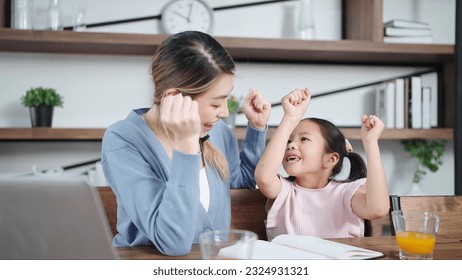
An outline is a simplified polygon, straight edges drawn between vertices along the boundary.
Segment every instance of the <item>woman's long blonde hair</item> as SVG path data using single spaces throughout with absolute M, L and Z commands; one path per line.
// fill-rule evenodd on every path
M 160 104 L 168 89 L 174 88 L 183 93 L 189 95 L 193 98 L 207 91 L 218 79 L 224 75 L 234 75 L 235 71 L 235 64 L 228 52 L 212 37 L 208 34 L 196 31 L 186 31 L 172 36 L 160 44 L 152 60 L 151 71 L 155 88 L 154 103 Z M 225 179 L 229 178 L 228 163 L 222 152 L 215 147 L 210 141 L 205 141 L 201 146 L 202 152 L 205 162 L 217 170 L 221 178 Z M 157 129 L 167 130 L 161 124 L 158 116 L 154 124 Z

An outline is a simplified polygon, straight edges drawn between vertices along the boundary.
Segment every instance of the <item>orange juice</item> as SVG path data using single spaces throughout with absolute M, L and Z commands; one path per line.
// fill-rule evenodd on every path
M 404 251 L 416 254 L 432 254 L 436 239 L 436 236 L 431 234 L 427 234 L 419 232 L 409 231 L 404 231 L 396 234 L 397 241 L 400 249 Z

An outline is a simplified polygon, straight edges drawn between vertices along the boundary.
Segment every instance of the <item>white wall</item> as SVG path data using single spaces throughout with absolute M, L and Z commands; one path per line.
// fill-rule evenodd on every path
M 114 56 L 43 54 L 2 52 L 0 56 L 0 127 L 30 127 L 29 112 L 20 105 L 19 99 L 31 86 L 43 86 L 56 88 L 64 97 L 64 108 L 56 108 L 53 127 L 106 127 L 117 120 L 125 117 L 132 108 L 150 106 L 152 98 L 152 87 L 149 74 L 150 56 Z M 278 102 L 283 95 L 295 87 L 309 86 L 315 94 L 397 76 L 421 69 L 413 67 L 382 67 L 273 63 L 238 64 L 234 94 L 243 95 L 252 87 L 262 90 L 271 102 Z M 213 34 L 219 36 L 291 38 L 296 36 L 296 25 L 298 14 L 298 1 L 291 1 L 284 3 L 216 12 L 216 23 Z M 100 151 L 100 142 L 0 142 L 0 172 L 27 172 L 34 163 L 42 168 L 67 165 L 98 158 Z M 454 0 L 433 0 L 409 1 L 385 0 L 384 20 L 396 17 L 429 21 L 435 33 L 435 43 L 454 43 Z M 361 113 L 371 114 L 371 88 L 342 94 L 314 99 L 307 114 L 329 119 L 339 125 L 358 126 Z M 88 0 L 62 2 L 67 21 L 71 21 L 72 5 L 79 3 L 85 5 L 87 22 L 95 22 L 158 14 L 166 1 L 149 1 L 101 0 L 94 3 Z M 410 186 L 414 160 L 407 155 L 399 141 L 381 141 L 386 172 L 392 193 L 401 194 Z M 340 40 L 341 0 L 315 0 L 317 39 Z M 449 141 L 443 167 L 437 173 L 428 175 L 422 184 L 427 194 L 452 194 L 454 190 L 454 163 L 453 142 Z M 103 27 L 87 31 L 158 33 L 157 23 L 150 22 Z M 36 0 L 35 29 L 44 28 L 44 17 L 47 1 Z M 274 108 L 270 124 L 277 124 L 281 116 L 281 108 Z M 210 1 L 211 5 L 215 7 L 249 1 Z M 353 141 L 354 149 L 362 154 L 361 141 Z M 436 4 L 440 13 L 430 13 Z M 414 8 L 420 11 L 419 16 L 411 12 Z

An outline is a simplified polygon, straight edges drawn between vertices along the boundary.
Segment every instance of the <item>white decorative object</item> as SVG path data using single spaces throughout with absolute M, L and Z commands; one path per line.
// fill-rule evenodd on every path
M 305 39 L 312 40 L 316 38 L 315 31 L 315 22 L 313 2 L 312 0 L 300 0 L 300 6 L 299 29 L 299 35 L 301 39 Z
M 32 1 L 30 0 L 13 0 L 11 4 L 11 15 L 12 13 L 11 22 L 11 27 L 15 29 L 32 29 L 33 27 L 32 22 L 33 16 Z
M 50 0 L 50 2 L 48 8 L 47 26 L 49 30 L 58 31 L 63 30 L 62 15 L 61 6 L 59 0 Z

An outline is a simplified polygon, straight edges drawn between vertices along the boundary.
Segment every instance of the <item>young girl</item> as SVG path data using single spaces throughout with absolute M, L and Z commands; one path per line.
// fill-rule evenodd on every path
M 102 147 L 102 163 L 105 175 L 117 198 L 117 227 L 118 233 L 113 240 L 113 246 L 154 245 L 159 251 L 167 255 L 184 255 L 189 253 L 193 243 L 197 243 L 201 232 L 218 229 L 225 230 L 230 228 L 231 209 L 230 188 L 255 188 L 254 169 L 264 149 L 266 140 L 266 128 L 271 106 L 258 90 L 252 90 L 243 101 L 242 109 L 249 123 L 241 152 L 233 132 L 220 118 L 229 116 L 227 100 L 234 87 L 235 64 L 226 50 L 211 36 L 202 32 L 188 31 L 172 35 L 159 46 L 153 58 L 151 71 L 154 83 L 154 101 L 151 107 L 131 111 L 127 118 L 110 126 L 104 135 Z
M 255 178 L 262 193 L 269 199 L 268 206 L 267 226 L 269 238 L 285 233 L 316 236 L 322 238 L 358 237 L 364 235 L 364 219 L 372 220 L 385 216 L 389 209 L 389 197 L 386 178 L 382 164 L 378 142 L 380 136 L 384 128 L 383 122 L 375 116 L 362 116 L 361 136 L 367 158 L 367 173 L 365 163 L 359 155 L 348 150 L 348 143 L 339 129 L 327 120 L 308 118 L 300 121 L 310 102 L 311 94 L 309 90 L 296 89 L 282 98 L 284 116 L 256 167 Z M 335 180 L 334 176 L 341 172 L 344 157 L 349 159 L 351 166 L 349 177 L 345 182 Z M 289 178 L 281 177 L 278 172 L 281 162 Z

